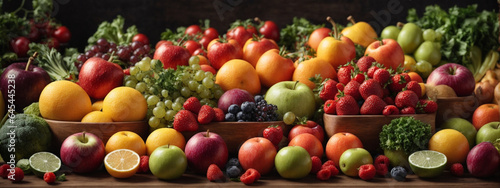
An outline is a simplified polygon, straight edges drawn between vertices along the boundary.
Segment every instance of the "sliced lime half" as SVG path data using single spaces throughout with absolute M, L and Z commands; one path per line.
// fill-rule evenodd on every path
M 61 160 L 55 155 L 49 152 L 40 152 L 33 154 L 29 159 L 29 163 L 32 170 L 35 175 L 43 177 L 46 171 L 47 172 L 55 172 L 60 169 L 61 165 Z
M 431 178 L 436 177 L 442 174 L 446 167 L 447 160 L 446 156 L 442 153 L 436 151 L 428 150 L 421 150 L 423 151 L 418 151 L 411 154 L 408 159 L 411 168 L 416 175 L 420 177 L 427 178 Z

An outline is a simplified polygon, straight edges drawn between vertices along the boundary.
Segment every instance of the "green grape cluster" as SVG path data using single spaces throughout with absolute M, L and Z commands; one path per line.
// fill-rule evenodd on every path
M 171 69 L 163 69 L 163 64 L 158 60 L 147 57 L 136 63 L 135 66 L 130 67 L 130 75 L 125 76 L 124 81 L 124 86 L 135 88 L 143 94 L 147 102 L 148 106 L 147 118 L 151 130 L 166 127 L 171 127 L 174 119 L 175 114 L 183 108 L 183 104 L 186 99 L 190 97 L 197 97 L 202 105 L 208 105 L 213 107 L 217 107 L 217 101 L 224 92 L 219 85 L 215 84 L 215 77 L 212 73 L 201 70 L 197 56 L 192 56 L 189 60 L 189 66 L 178 66 L 177 70 Z

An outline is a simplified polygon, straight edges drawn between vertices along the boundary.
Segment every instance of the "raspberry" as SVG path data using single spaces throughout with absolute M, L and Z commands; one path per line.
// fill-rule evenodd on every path
M 402 167 L 401 166 L 397 166 L 393 168 L 392 168 L 390 173 L 393 178 L 398 181 L 405 181 L 407 175 L 407 171 Z
M 319 171 L 316 175 L 317 179 L 324 181 L 328 180 L 331 176 L 331 174 L 330 170 L 326 169 L 323 169 Z
M 18 167 L 14 168 L 14 170 L 7 170 L 10 171 L 8 175 L 8 179 L 9 179 L 13 182 L 18 183 L 16 182 L 20 182 L 22 181 L 24 177 L 24 173 L 22 169 Z
M 145 155 L 146 156 L 141 156 L 140 158 L 140 162 L 138 172 L 141 173 L 147 173 L 149 170 L 149 157 Z
M 311 157 L 312 163 L 312 168 L 310 173 L 314 174 L 318 173 L 321 169 L 322 165 L 321 160 L 318 156 L 313 156 Z
M 451 166 L 450 170 L 451 174 L 455 176 L 459 176 L 457 177 L 463 176 L 464 172 L 464 169 L 462 164 L 458 163 L 455 163 Z
M 376 170 L 376 174 L 381 176 L 385 176 L 388 172 L 389 166 L 389 158 L 384 155 L 380 155 L 376 157 L 374 164 Z
M 321 169 L 326 169 L 330 171 L 331 175 L 331 176 L 335 176 L 338 175 L 339 171 L 335 166 L 335 163 L 333 161 L 329 160 L 327 161 L 322 165 Z
M 56 177 L 54 173 L 52 172 L 46 172 L 43 177 L 44 181 L 48 184 L 51 184 L 55 182 L 56 181 Z
M 335 161 L 330 160 L 326 161 L 325 163 L 323 163 L 322 167 L 331 165 L 336 166 L 334 162 Z
M 5 179 L 6 179 L 9 173 L 8 169 L 10 169 L 10 165 L 6 164 L 2 164 L 4 165 L 0 166 L 0 176 Z
M 252 168 L 250 168 L 240 177 L 240 181 L 244 183 L 245 185 L 249 185 L 255 182 L 259 179 L 260 179 L 260 173 L 256 170 Z
M 223 173 L 220 169 L 216 164 L 211 164 L 208 169 L 207 172 L 207 179 L 210 181 L 221 181 L 225 180 L 225 177 Z
M 203 105 L 199 111 L 197 121 L 201 124 L 207 124 L 211 122 L 215 117 L 215 112 L 213 108 L 207 105 Z
M 359 169 L 358 174 L 361 179 L 366 180 L 364 181 L 370 180 L 374 178 L 376 174 L 376 170 L 374 166 L 375 165 L 369 164 L 364 164 L 366 165 L 361 165 Z
M 216 122 L 220 122 L 224 121 L 225 117 L 225 115 L 222 109 L 218 108 L 213 108 L 213 109 L 215 113 L 214 121 Z
M 190 97 L 184 102 L 183 107 L 186 110 L 190 111 L 195 114 L 199 114 L 198 113 L 201 107 L 201 104 L 199 100 L 195 97 Z

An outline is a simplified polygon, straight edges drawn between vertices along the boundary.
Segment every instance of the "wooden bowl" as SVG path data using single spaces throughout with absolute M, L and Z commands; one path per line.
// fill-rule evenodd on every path
M 382 130 L 383 126 L 390 123 L 393 119 L 405 116 L 412 116 L 416 119 L 426 123 L 430 124 L 432 132 L 436 131 L 435 130 L 435 118 L 436 114 L 423 114 L 401 115 L 392 115 L 388 116 L 380 115 L 344 115 L 340 116 L 336 115 L 330 115 L 325 113 L 323 117 L 325 128 L 328 138 L 339 132 L 348 132 L 353 134 L 357 136 L 362 142 L 364 148 L 371 152 L 375 152 L 379 147 L 379 134 Z
M 241 145 L 247 140 L 254 137 L 261 136 L 264 129 L 271 125 L 277 125 L 281 126 L 286 137 L 291 127 L 286 125 L 283 121 L 273 121 L 271 122 L 215 122 L 203 125 L 199 125 L 198 131 L 190 131 L 182 132 L 187 142 L 194 134 L 201 132 L 205 132 L 208 130 L 213 133 L 216 133 L 222 137 L 227 145 L 229 154 L 237 154 Z
M 478 99 L 473 95 L 469 96 L 463 97 L 437 98 L 438 109 L 436 113 L 436 124 L 438 128 L 442 124 L 447 120 L 454 117 L 458 117 L 470 120 L 475 110 L 479 105 Z
M 75 133 L 85 131 L 96 135 L 106 144 L 108 140 L 111 136 L 117 132 L 122 131 L 131 131 L 136 133 L 142 137 L 143 139 L 147 138 L 149 131 L 149 127 L 146 121 L 123 122 L 101 123 L 87 123 L 68 121 L 61 121 L 44 119 L 48 123 L 53 135 L 53 143 L 59 148 L 64 140 L 69 136 Z

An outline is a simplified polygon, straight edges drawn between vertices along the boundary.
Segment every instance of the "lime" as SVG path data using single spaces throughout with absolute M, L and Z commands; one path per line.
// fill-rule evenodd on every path
M 25 174 L 29 174 L 31 172 L 31 168 L 29 162 L 29 160 L 27 159 L 23 159 L 19 160 L 16 164 L 16 166 L 22 169 L 24 173 Z
M 429 150 L 421 150 L 423 151 L 418 151 L 411 154 L 408 159 L 410 164 L 410 166 L 413 171 L 417 176 L 425 178 L 430 178 L 439 176 L 446 168 L 447 158 L 443 153 L 435 151 Z
M 29 163 L 32 170 L 34 174 L 38 176 L 43 177 L 44 173 L 47 172 L 55 172 L 60 169 L 61 165 L 61 160 L 55 155 L 49 152 L 40 152 L 33 154 L 29 159 Z

